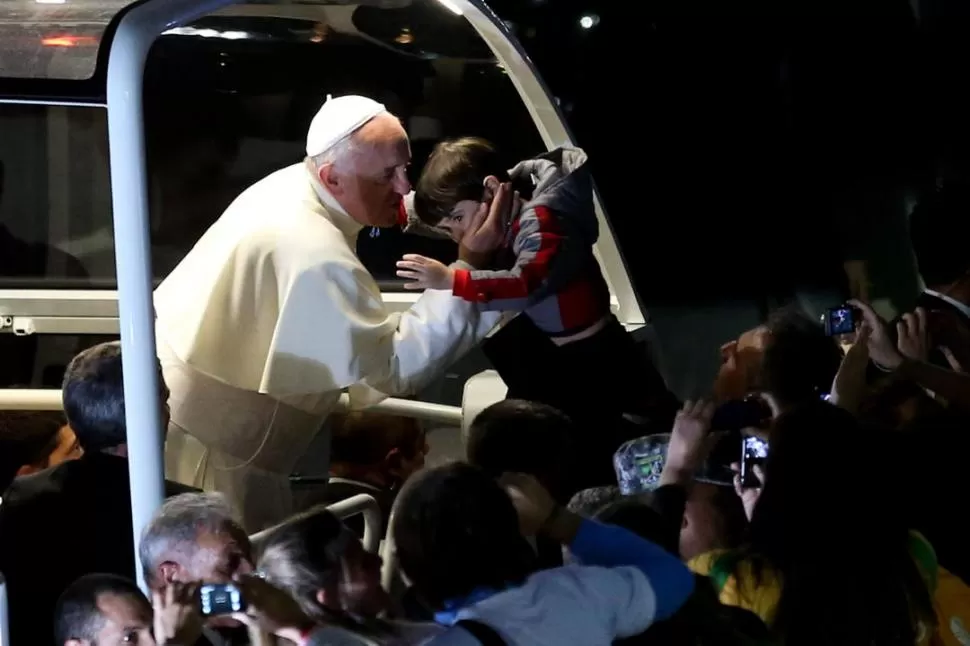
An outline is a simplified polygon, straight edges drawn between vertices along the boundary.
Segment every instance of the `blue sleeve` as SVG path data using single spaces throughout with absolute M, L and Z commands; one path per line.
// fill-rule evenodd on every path
M 694 578 L 691 572 L 675 555 L 623 528 L 584 519 L 576 536 L 569 546 L 570 550 L 582 564 L 607 567 L 634 566 L 643 572 L 651 583 L 657 598 L 656 619 L 664 619 L 675 613 L 691 595 L 694 588 Z

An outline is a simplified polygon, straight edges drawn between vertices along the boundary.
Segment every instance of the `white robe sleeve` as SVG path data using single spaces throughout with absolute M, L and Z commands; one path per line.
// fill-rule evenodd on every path
M 316 375 L 312 382 L 315 390 L 339 390 L 361 383 L 365 387 L 352 389 L 354 405 L 367 405 L 380 398 L 370 389 L 389 395 L 412 394 L 420 389 L 481 340 L 499 321 L 499 315 L 479 312 L 474 305 L 452 296 L 449 291 L 426 291 L 410 309 L 400 314 L 387 312 L 376 282 L 354 254 L 333 252 L 334 257 L 314 267 L 302 270 L 285 289 L 272 350 L 270 369 L 264 377 L 263 391 L 275 394 L 296 393 L 307 387 L 306 368 Z M 306 362 L 316 363 L 318 367 L 300 366 Z

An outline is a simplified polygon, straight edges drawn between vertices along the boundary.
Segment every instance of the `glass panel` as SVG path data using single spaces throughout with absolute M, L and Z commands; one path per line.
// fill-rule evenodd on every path
M 105 31 L 112 18 L 133 0 L 0 0 L 0 76 L 16 78 L 36 78 L 82 80 L 90 78 L 95 72 L 99 46 Z
M 0 104 L 0 289 L 25 288 L 114 288 L 113 238 L 107 153 L 106 112 L 103 108 Z
M 0 364 L 0 388 L 60 388 L 66 367 L 76 354 L 87 348 L 106 341 L 116 341 L 120 337 L 114 336 L 82 335 L 50 335 L 16 336 L 9 334 L 0 334 L 0 355 L 5 358 Z
M 165 276 L 233 199 L 247 187 L 277 169 L 302 161 L 306 128 L 327 94 L 361 93 L 381 101 L 404 122 L 412 138 L 413 168 L 419 170 L 435 142 L 444 136 L 477 135 L 493 139 L 511 163 L 544 149 L 538 132 L 507 75 L 467 21 L 435 0 L 408 3 L 399 1 L 361 5 L 347 2 L 284 4 L 241 3 L 169 32 L 157 41 L 149 56 L 146 84 L 146 117 L 152 190 L 153 249 L 155 277 Z M 399 288 L 393 264 L 403 253 L 416 252 L 450 261 L 456 255 L 455 245 L 384 230 L 376 238 L 363 231 L 357 247 L 361 258 L 386 290 Z
M 441 137 L 474 134 L 492 139 L 507 154 L 509 165 L 544 148 L 532 120 L 512 84 L 469 24 L 434 0 L 402 6 L 400 2 L 363 6 L 352 4 L 239 5 L 163 35 L 151 50 L 146 73 L 146 114 L 154 275 L 157 282 L 164 278 L 237 195 L 267 174 L 302 159 L 306 126 L 328 94 L 362 93 L 382 101 L 405 122 L 411 136 L 415 170 L 421 168 L 434 143 Z M 115 289 L 115 279 L 106 115 L 104 108 L 0 104 L 0 289 L 25 288 Z M 375 237 L 364 231 L 357 247 L 361 258 L 386 291 L 400 288 L 393 264 L 403 253 L 420 253 L 449 261 L 456 255 L 455 245 L 385 230 Z

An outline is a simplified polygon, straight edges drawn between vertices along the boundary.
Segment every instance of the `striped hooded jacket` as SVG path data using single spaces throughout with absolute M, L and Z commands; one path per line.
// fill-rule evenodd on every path
M 508 269 L 494 270 L 456 270 L 453 291 L 456 296 L 476 303 L 484 310 L 525 312 L 541 330 L 552 336 L 573 335 L 595 324 L 609 313 L 609 292 L 599 266 L 592 253 L 592 248 L 598 237 L 598 225 L 593 204 L 593 189 L 585 152 L 577 148 L 563 147 L 518 164 L 509 173 L 514 183 L 530 182 L 534 187 L 531 199 L 524 204 L 517 217 L 509 223 L 505 246 Z

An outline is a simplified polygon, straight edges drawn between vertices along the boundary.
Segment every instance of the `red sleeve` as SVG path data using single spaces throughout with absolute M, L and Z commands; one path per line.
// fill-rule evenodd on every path
M 551 260 L 559 250 L 562 238 L 555 215 L 547 207 L 537 206 L 517 223 L 519 230 L 514 246 L 518 250 L 515 264 L 510 270 L 492 271 L 472 271 L 456 270 L 453 293 L 462 299 L 477 302 L 500 300 L 525 299 L 548 278 Z
M 454 271 L 453 288 L 453 294 L 465 300 L 479 300 L 474 298 L 469 285 L 471 278 L 471 271 L 463 269 L 458 269 Z

